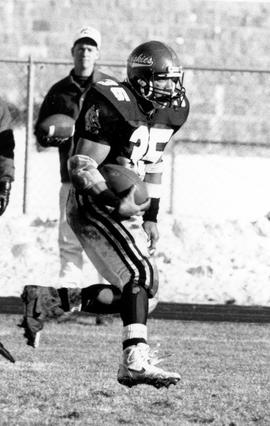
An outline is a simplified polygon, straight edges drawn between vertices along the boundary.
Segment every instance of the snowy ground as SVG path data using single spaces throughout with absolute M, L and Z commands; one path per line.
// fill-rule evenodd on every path
M 216 223 L 198 219 L 181 219 L 165 214 L 161 219 L 160 226 L 162 233 L 156 256 L 160 275 L 160 300 L 174 302 L 213 303 L 233 303 L 245 305 L 270 305 L 270 257 L 270 222 L 263 218 L 258 222 L 239 221 L 225 221 Z M 0 249 L 1 274 L 0 295 L 19 295 L 24 284 L 53 285 L 57 277 L 58 269 L 57 222 L 49 220 L 45 221 L 27 216 L 20 216 L 12 220 L 5 218 L 1 219 L 0 230 L 2 243 Z M 84 273 L 86 286 L 97 281 L 97 275 L 86 260 Z
M 171 176 L 169 172 L 165 174 L 164 185 L 164 194 L 160 218 L 160 226 L 161 238 L 156 255 L 160 276 L 160 301 L 204 303 L 233 303 L 245 305 L 259 305 L 270 306 L 270 223 L 264 216 L 270 209 L 269 190 L 270 174 L 269 159 L 257 157 L 224 157 L 216 155 L 182 155 L 177 157 L 175 171 L 174 210 L 173 214 L 168 214 Z M 38 153 L 31 147 L 28 177 L 28 191 L 26 199 L 26 214 L 22 214 L 24 139 L 20 132 L 16 140 L 16 181 L 13 186 L 11 202 L 6 214 L 0 218 L 0 264 L 1 270 L 0 295 L 19 295 L 25 284 L 53 285 L 58 275 L 57 223 L 59 179 L 57 154 L 54 150 Z M 96 282 L 97 275 L 86 259 L 84 272 L 86 285 Z M 166 158 L 168 169 L 170 169 L 170 159 Z

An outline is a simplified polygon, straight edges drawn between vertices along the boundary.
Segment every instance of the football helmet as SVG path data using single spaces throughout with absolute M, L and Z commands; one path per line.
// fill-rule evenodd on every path
M 128 58 L 127 67 L 127 77 L 128 81 L 138 95 L 151 102 L 159 104 L 162 107 L 180 107 L 185 95 L 185 89 L 183 85 L 183 80 L 184 74 L 179 64 L 178 58 L 174 50 L 162 42 L 156 41 L 150 41 L 140 45 L 132 51 Z

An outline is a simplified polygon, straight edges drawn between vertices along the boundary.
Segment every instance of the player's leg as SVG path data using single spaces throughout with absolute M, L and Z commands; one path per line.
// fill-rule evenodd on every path
M 180 380 L 179 374 L 165 370 L 156 366 L 159 361 L 154 356 L 148 344 L 147 327 L 147 322 L 149 310 L 149 302 L 156 294 L 158 286 L 158 273 L 153 256 L 149 256 L 146 235 L 141 226 L 136 227 L 135 223 L 129 223 L 127 226 L 129 235 L 134 238 L 133 250 L 128 254 L 133 261 L 135 273 L 131 279 L 125 286 L 123 290 L 121 316 L 123 323 L 123 362 L 120 364 L 118 372 L 118 380 L 121 384 L 131 387 L 140 384 L 148 384 L 158 388 L 175 384 Z
M 60 286 L 67 287 L 79 287 L 82 282 L 82 275 L 83 261 L 82 248 L 76 236 L 67 222 L 66 211 L 66 203 L 70 187 L 70 183 L 62 183 L 59 195 L 59 206 L 60 212 L 58 234 L 58 240 L 60 259 L 59 288 Z
M 148 298 L 155 295 L 158 282 L 153 260 L 148 253 L 147 237 L 141 226 L 133 221 L 125 221 L 121 223 L 113 220 L 107 212 L 91 203 L 83 208 L 77 208 L 76 201 L 72 193 L 68 203 L 69 221 L 90 260 L 106 280 L 122 291 L 120 303 L 120 311 L 123 324 L 123 361 L 120 366 L 118 374 L 118 382 L 130 387 L 142 383 L 148 384 L 158 387 L 167 386 L 178 381 L 181 377 L 176 373 L 169 372 L 157 367 L 151 356 L 149 347 L 147 343 Z M 93 307 L 92 300 L 89 305 Z
M 73 307 L 73 312 L 70 306 L 68 288 L 84 287 L 83 278 L 83 250 L 81 245 L 76 236 L 67 222 L 66 209 L 67 200 L 71 184 L 69 183 L 62 183 L 59 196 L 59 207 L 60 211 L 58 235 L 58 241 L 60 257 L 60 271 L 58 285 L 59 293 L 62 303 L 62 308 L 65 312 L 62 318 L 59 318 L 59 322 L 72 320 L 74 311 L 78 311 L 77 307 Z M 113 317 L 109 315 L 98 314 L 96 318 L 96 325 L 107 325 L 113 321 Z M 102 282 L 100 278 L 99 282 Z

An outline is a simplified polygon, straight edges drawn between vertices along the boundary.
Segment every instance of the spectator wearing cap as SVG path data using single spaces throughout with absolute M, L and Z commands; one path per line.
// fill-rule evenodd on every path
M 60 257 L 60 268 L 59 277 L 56 283 L 52 283 L 52 287 L 57 287 L 62 301 L 62 307 L 65 311 L 69 312 L 69 303 L 67 293 L 67 288 L 88 286 L 90 284 L 82 282 L 83 257 L 82 248 L 75 235 L 67 223 L 65 209 L 70 186 L 69 176 L 67 166 L 67 161 L 72 150 L 72 138 L 60 141 L 52 137 L 50 139 L 40 131 L 39 124 L 47 117 L 54 114 L 65 114 L 76 120 L 78 116 L 84 100 L 85 95 L 93 83 L 101 79 L 111 77 L 96 69 L 96 63 L 100 56 L 101 40 L 101 34 L 97 29 L 89 26 L 83 26 L 74 36 L 71 51 L 74 65 L 68 76 L 57 82 L 50 88 L 41 105 L 37 121 L 35 125 L 35 133 L 38 143 L 44 147 L 57 146 L 59 153 L 61 185 L 60 189 L 59 202 L 60 210 L 58 240 Z M 97 324 L 102 323 L 101 319 L 97 317 Z

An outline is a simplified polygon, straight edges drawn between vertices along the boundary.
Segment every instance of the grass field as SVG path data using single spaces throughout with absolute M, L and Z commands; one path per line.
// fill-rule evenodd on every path
M 270 425 L 270 325 L 230 323 L 209 323 L 156 320 L 149 320 L 149 342 L 152 347 L 160 344 L 160 354 L 172 353 L 162 365 L 179 372 L 182 376 L 182 381 L 176 386 L 159 390 L 144 385 L 129 389 L 117 384 L 116 375 L 121 353 L 121 323 L 117 317 L 110 327 L 99 327 L 95 326 L 93 317 L 79 317 L 73 322 L 57 324 L 53 321 L 47 324 L 42 336 L 39 348 L 35 350 L 25 344 L 21 329 L 17 327 L 20 317 L 16 315 L 1 315 L 0 340 L 16 359 L 16 363 L 12 364 L 0 357 L 0 424 L 9 426 L 18 425 L 91 425 L 97 426 L 116 425 L 200 425 L 206 424 L 230 426 Z

